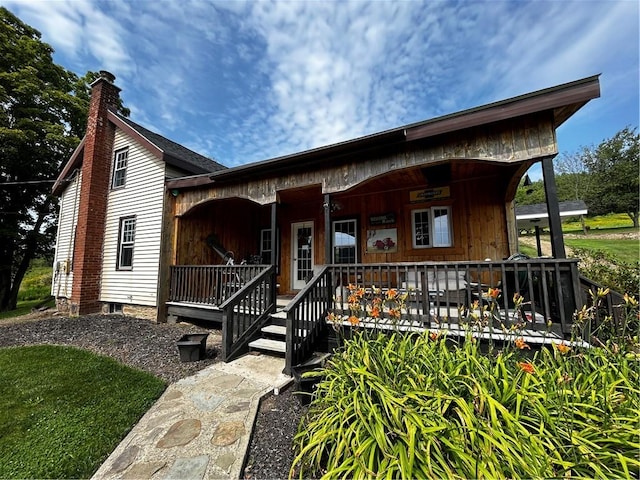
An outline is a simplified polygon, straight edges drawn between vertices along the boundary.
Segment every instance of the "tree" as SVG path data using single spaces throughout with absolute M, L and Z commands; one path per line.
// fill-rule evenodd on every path
M 639 151 L 640 137 L 637 132 L 637 128 L 626 127 L 614 135 L 611 139 L 603 141 L 596 149 L 585 149 L 584 154 L 584 160 L 590 175 L 590 187 L 587 201 L 591 214 L 626 213 L 632 221 L 634 227 L 638 229 L 640 194 L 639 165 Z
M 57 200 L 50 195 L 51 188 L 63 162 L 70 157 L 86 128 L 89 99 L 89 87 L 87 82 L 96 78 L 97 74 L 90 72 L 82 78 L 54 63 L 52 59 L 53 48 L 41 41 L 40 33 L 20 20 L 5 8 L 0 6 L 0 311 L 15 309 L 19 287 L 32 258 L 50 255 L 55 237 L 55 218 Z

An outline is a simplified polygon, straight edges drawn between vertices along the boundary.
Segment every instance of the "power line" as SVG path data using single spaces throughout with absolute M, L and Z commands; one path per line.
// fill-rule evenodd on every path
M 55 183 L 55 180 L 36 180 L 32 181 L 10 182 L 0 182 L 0 187 L 3 186 L 12 186 L 33 185 L 51 183 Z

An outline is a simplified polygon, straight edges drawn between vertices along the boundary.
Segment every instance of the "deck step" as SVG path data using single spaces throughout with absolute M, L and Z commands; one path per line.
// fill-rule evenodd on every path
M 278 341 L 264 338 L 260 338 L 254 341 L 253 341 L 248 344 L 249 348 L 253 349 L 257 349 L 275 352 L 282 353 L 286 353 L 286 343 L 283 341 Z
M 268 325 L 264 327 L 262 327 L 261 331 L 265 333 L 274 335 L 278 335 L 286 337 L 286 326 L 276 325 L 271 324 L 273 325 Z

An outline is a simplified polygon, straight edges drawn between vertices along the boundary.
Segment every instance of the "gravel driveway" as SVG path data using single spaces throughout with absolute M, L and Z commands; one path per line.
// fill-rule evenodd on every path
M 0 320 L 0 348 L 4 347 L 49 344 L 75 346 L 103 355 L 111 357 L 129 366 L 149 372 L 170 383 L 191 375 L 219 360 L 221 341 L 221 330 L 183 323 L 177 324 L 158 324 L 151 321 L 117 315 L 93 315 L 71 318 L 55 316 L 50 311 L 25 316 L 10 320 Z M 267 396 L 262 403 L 256 419 L 253 436 L 249 448 L 245 478 L 268 479 L 287 478 L 293 458 L 292 439 L 300 419 L 306 410 L 290 389 L 277 396 Z M 208 332 L 207 347 L 207 358 L 201 361 L 184 363 L 180 361 L 176 343 L 183 334 Z

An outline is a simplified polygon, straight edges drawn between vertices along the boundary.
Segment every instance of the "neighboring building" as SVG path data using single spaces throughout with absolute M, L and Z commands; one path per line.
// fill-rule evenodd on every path
M 217 171 L 225 167 L 144 128 L 116 113 L 119 90 L 113 83 L 114 77 L 104 71 L 93 86 L 87 133 L 56 181 L 53 192 L 61 197 L 52 291 L 59 309 L 81 314 L 98 311 L 123 311 L 155 319 L 156 313 L 165 183 L 167 179 Z
M 500 322 L 507 324 L 520 315 L 540 339 L 562 338 L 570 333 L 573 312 L 584 304 L 576 260 L 565 258 L 552 160 L 558 153 L 556 129 L 588 102 L 600 95 L 598 76 L 594 76 L 461 112 L 321 148 L 228 169 L 152 133 L 109 110 L 118 96 L 110 75 L 94 83 L 87 134 L 58 179 L 53 192 L 62 195 L 53 293 L 61 307 L 68 304 L 74 315 L 103 310 L 138 312 L 142 306 L 160 323 L 182 316 L 223 322 L 223 359 L 228 360 L 250 348 L 273 348 L 286 354 L 286 371 L 327 340 L 326 312 L 339 306 L 349 283 L 410 293 L 411 328 L 452 328 L 463 309 L 486 299 L 487 288 L 500 289 Z M 536 162 L 542 163 L 553 258 L 514 263 L 513 256 L 518 250 L 518 232 L 513 198 L 523 175 Z M 289 302 L 280 315 L 280 325 L 268 325 L 276 308 L 276 294 Z M 261 333 L 286 336 L 285 341 L 255 344 Z M 513 293 L 524 296 L 527 312 L 514 312 Z M 553 332 L 547 332 L 549 320 L 554 324 Z M 237 265 L 226 264 L 234 257 Z

